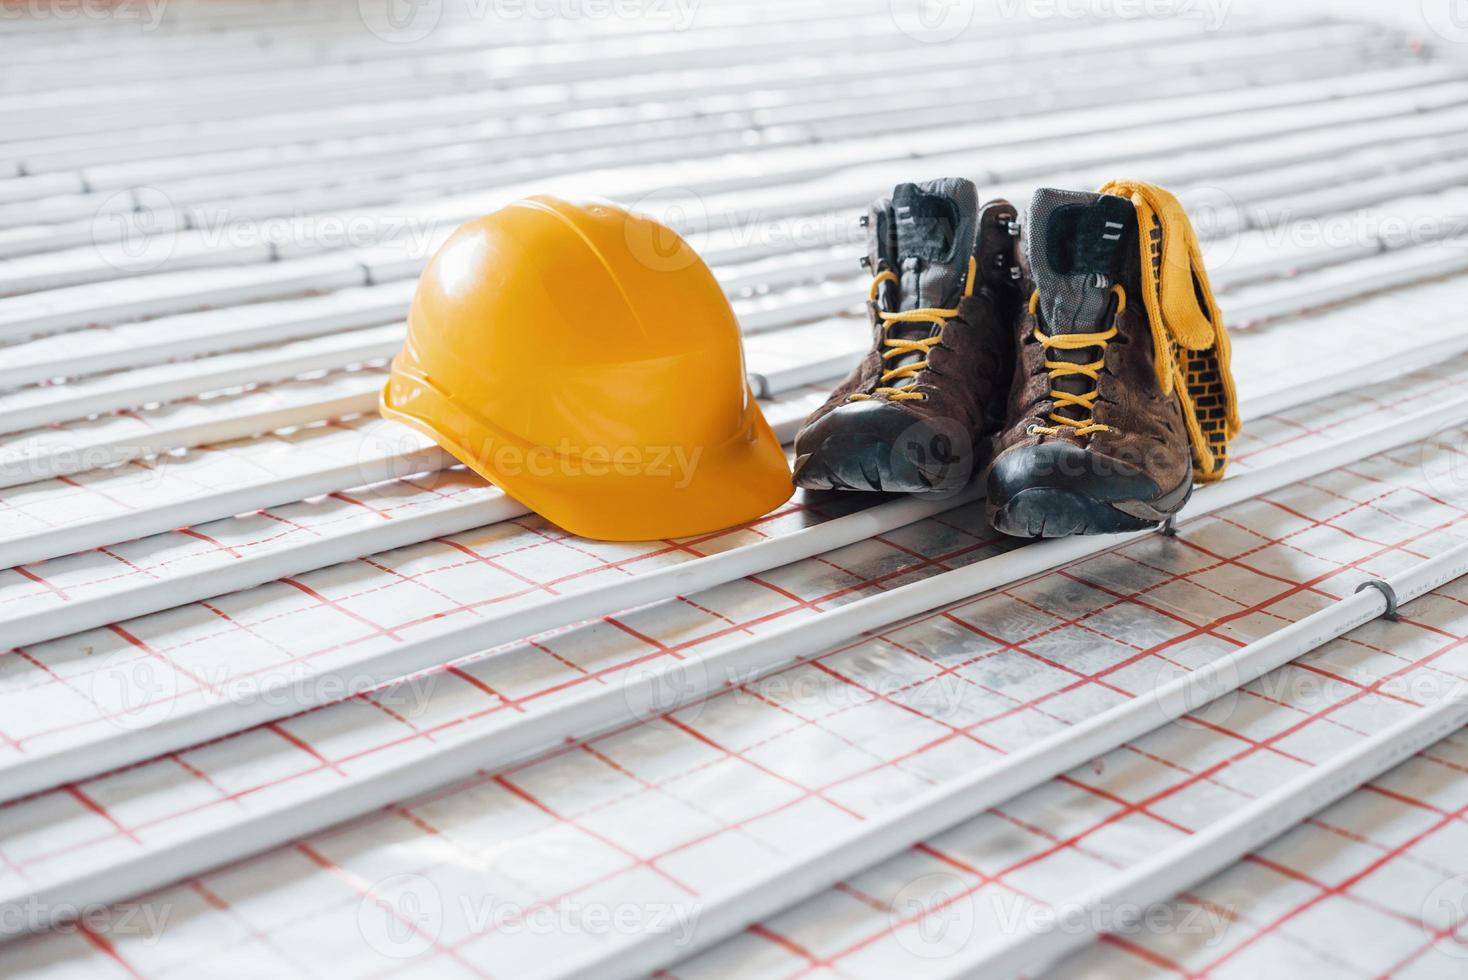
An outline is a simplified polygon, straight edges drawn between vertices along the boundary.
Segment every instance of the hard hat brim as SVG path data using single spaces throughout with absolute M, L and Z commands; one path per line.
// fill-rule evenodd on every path
M 593 458 L 530 445 L 474 417 L 421 378 L 395 370 L 381 393 L 380 414 L 422 432 L 479 475 L 549 521 L 577 536 L 604 541 L 641 541 L 694 536 L 730 528 L 765 515 L 787 501 L 795 492 L 788 463 L 781 444 L 750 394 L 746 425 L 738 436 L 718 446 L 648 447 Z

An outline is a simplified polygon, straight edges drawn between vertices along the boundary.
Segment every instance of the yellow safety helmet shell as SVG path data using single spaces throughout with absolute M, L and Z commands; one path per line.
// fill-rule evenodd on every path
M 548 520 L 577 535 L 604 540 L 644 540 L 693 535 L 729 527 L 768 513 L 794 492 L 784 452 L 748 388 L 739 327 L 722 289 L 698 255 L 671 229 L 607 203 L 574 204 L 539 195 L 465 224 L 435 254 L 420 278 L 409 315 L 406 345 L 394 360 L 381 399 L 381 413 L 423 431 L 466 465 Z

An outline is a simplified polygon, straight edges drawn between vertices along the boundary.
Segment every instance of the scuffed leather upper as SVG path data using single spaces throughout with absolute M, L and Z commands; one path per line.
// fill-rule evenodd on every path
M 979 284 L 971 297 L 959 300 L 957 316 L 949 319 L 942 331 L 941 340 L 927 356 L 929 366 L 920 372 L 909 390 L 925 394 L 927 399 L 893 401 L 917 421 L 928 418 L 950 420 L 977 439 L 995 432 L 1003 422 L 1012 357 L 1011 325 L 1022 296 L 1007 271 L 1019 262 L 1017 242 L 997 217 L 1017 213 L 1007 201 L 987 203 L 980 213 L 978 259 Z M 853 393 L 874 391 L 887 366 L 881 358 L 886 331 L 878 316 L 878 305 L 869 301 L 867 308 L 873 344 L 863 359 L 823 405 L 806 419 L 796 440 L 797 456 L 803 452 L 802 440 L 821 419 L 848 404 Z
M 1090 451 L 1099 469 L 1117 461 L 1149 477 L 1160 494 L 1173 490 L 1189 478 L 1192 467 L 1191 451 L 1177 395 L 1163 396 L 1156 374 L 1152 336 L 1141 294 L 1140 255 L 1132 254 L 1125 266 L 1120 282 L 1128 297 L 1127 308 L 1116 320 L 1117 334 L 1107 345 L 1093 418 L 1112 430 L 1078 437 L 1064 427 L 1057 435 L 1031 434 L 1032 426 L 1050 426 L 1052 378 L 1045 367 L 1046 351 L 1034 337 L 1037 318 L 1024 307 L 1014 320 L 1016 355 L 1005 427 L 999 437 L 996 457 L 1015 449 L 1057 441 L 1066 441 Z

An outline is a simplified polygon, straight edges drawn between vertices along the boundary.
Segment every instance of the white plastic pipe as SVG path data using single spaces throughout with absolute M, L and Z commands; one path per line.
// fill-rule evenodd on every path
M 563 976 L 628 977 L 646 975 L 718 942 L 919 843 L 1192 712 L 1388 612 L 1383 592 L 1368 588 L 1341 599 L 1315 613 L 1177 679 L 1007 755 L 966 778 L 954 780 L 919 795 L 850 833 L 811 849 L 724 897 L 700 907 L 695 939 L 675 945 L 669 935 L 650 934 L 588 960 L 567 964 Z M 1062 932 L 1022 937 L 1001 952 L 979 953 L 941 965 L 943 974 L 1007 977 L 1067 951 L 1058 945 L 1072 938 Z M 1468 545 L 1461 545 L 1387 580 L 1402 604 L 1468 574 Z M 1260 830 L 1273 828 L 1254 841 L 1266 840 L 1300 819 L 1287 810 L 1288 823 L 1260 803 L 1250 806 Z M 1118 891 L 1109 886 L 1094 908 L 1117 908 L 1104 902 Z M 1184 882 L 1142 903 L 1164 899 L 1191 882 Z M 1208 866 L 1222 868 L 1240 854 Z
M 204 422 L 172 423 L 165 419 L 148 419 L 153 423 L 142 433 L 131 434 L 126 438 L 77 438 L 65 444 L 41 444 L 23 452 L 0 456 L 0 490 L 41 480 L 83 472 L 175 450 L 193 448 L 348 416 L 376 413 L 382 380 L 381 374 L 361 374 L 338 378 L 330 396 L 280 407 L 272 405 L 231 414 L 223 409 Z M 343 387 L 355 392 L 347 395 L 334 390 Z
M 128 577 L 122 585 L 68 600 L 65 605 L 0 617 L 0 635 L 7 649 L 30 645 L 252 587 L 354 559 L 463 532 L 526 515 L 528 509 L 496 492 L 487 500 L 456 500 L 344 533 L 312 535 L 263 551 L 246 553 L 203 574 Z M 771 425 L 783 444 L 793 439 L 794 424 Z
M 156 504 L 138 506 L 125 512 L 96 515 L 81 512 L 73 522 L 7 535 L 0 533 L 0 569 L 73 554 L 182 527 L 187 527 L 400 477 L 438 471 L 458 464 L 451 455 L 434 447 L 411 446 L 420 441 L 412 437 L 402 449 L 396 444 L 367 446 L 356 460 L 201 492 L 186 499 L 165 499 Z M 773 397 L 807 382 L 797 373 L 771 373 L 767 375 L 750 374 L 750 382 L 759 397 Z M 381 374 L 374 376 L 372 394 L 329 403 L 342 415 L 347 411 L 375 413 Z M 223 436 L 247 426 L 239 419 L 226 419 L 217 426 L 200 426 L 211 442 L 221 441 Z M 13 646 L 37 642 L 38 636 L 23 632 L 27 639 L 13 639 L 0 615 L 0 638 Z M 34 459 L 0 465 L 0 488 L 7 470 L 13 475 L 38 464 Z M 67 619 L 68 633 L 84 628 L 73 621 L 77 610 L 69 606 L 74 616 Z M 71 447 L 55 455 L 74 460 L 79 454 Z M 93 449 L 86 456 L 94 460 L 99 450 Z M 376 552 L 360 549 L 353 557 Z M 262 430 L 252 428 L 243 436 Z
M 242 817 L 226 828 L 202 829 L 196 836 L 139 852 L 120 861 L 0 895 L 0 904 L 36 910 L 36 917 L 23 922 L 0 921 L 0 937 L 35 931 L 54 924 L 55 910 L 112 903 L 309 834 L 393 802 L 420 794 L 485 769 L 494 769 L 661 714 L 832 649 L 864 633 L 1125 544 L 1155 532 L 1046 541 L 855 602 L 706 655 L 627 674 L 620 686 L 592 685 L 542 713 L 524 715 L 502 728 L 471 736 L 440 751 L 331 788 L 331 792 Z M 1416 442 L 1468 417 L 1468 398 L 1440 409 L 1364 433 L 1353 441 L 1306 454 L 1264 470 L 1231 478 L 1198 493 L 1181 518 L 1191 520 L 1391 449 Z M 379 667 L 385 680 L 466 655 L 490 645 L 475 633 L 480 624 L 399 646 L 356 668 Z M 312 692 L 284 685 L 265 693 L 261 700 L 306 705 Z M 172 748 L 190 742 L 197 727 L 169 736 Z M 231 708 L 240 720 L 257 710 L 245 704 Z M 51 782 L 46 773 L 26 775 L 33 785 Z M 145 750 L 148 757 L 165 750 L 158 739 Z M 106 752 L 106 744 L 89 750 Z
M 0 631 L 6 651 L 132 619 L 138 616 L 245 589 L 320 568 L 525 516 L 528 508 L 496 491 L 485 499 L 459 501 L 447 506 L 373 522 L 367 527 L 344 536 L 308 536 L 300 545 L 244 555 L 203 575 L 157 579 L 142 577 L 135 584 L 0 620 Z M 0 799 L 9 791 L 8 781 L 1 780 Z
M 61 399 L 46 397 L 52 389 L 23 389 L 0 401 L 0 433 L 16 432 L 154 402 L 165 402 L 238 386 L 284 380 L 316 371 L 337 369 L 350 364 L 383 360 L 392 357 L 402 346 L 405 328 L 401 323 L 297 341 L 258 352 L 234 352 L 171 365 L 160 365 L 112 376 L 102 376 L 77 384 L 78 395 Z
M 221 268 L 190 269 L 129 277 L 102 287 L 85 285 L 62 287 L 28 295 L 0 298 L 0 341 L 79 328 L 98 322 L 119 322 L 212 307 L 222 307 L 295 295 L 312 290 L 323 291 L 365 285 L 366 269 L 355 260 L 355 253 L 335 253 L 312 258 Z
M 165 499 L 158 504 L 56 525 L 42 531 L 8 537 L 0 535 L 0 569 L 71 554 L 119 542 L 128 541 L 177 528 L 194 526 L 225 517 L 304 500 L 350 487 L 360 487 L 417 474 L 439 471 L 457 465 L 455 458 L 432 444 L 411 451 L 381 450 L 304 475 L 296 474 L 222 487 L 184 499 Z
M 797 76 L 774 88 L 787 102 L 770 106 L 728 106 L 735 126 L 741 116 L 757 113 L 769 125 L 804 131 L 825 140 L 861 134 L 867 116 L 884 113 L 899 128 L 912 128 L 934 114 L 934 93 L 958 84 L 955 55 L 974 45 L 955 42 L 934 53 L 934 63 L 916 88 L 856 98 L 828 95 L 832 78 L 855 77 L 848 66 L 835 76 Z M 354 172 L 365 173 L 385 184 L 405 173 L 420 177 L 420 190 L 446 189 L 484 183 L 431 165 L 444 157 L 453 162 L 470 159 L 470 150 L 483 147 L 477 155 L 481 162 L 497 163 L 511 154 L 494 146 L 493 138 L 513 129 L 495 129 L 482 125 L 448 145 L 460 152 L 442 153 L 443 135 L 431 134 L 426 154 L 411 145 L 400 146 L 397 159 L 378 151 L 376 164 L 354 159 Z M 636 142 L 617 144 L 616 134 L 643 121 L 618 119 L 613 123 L 600 122 L 540 129 L 519 135 L 529 154 L 575 154 L 597 149 L 607 150 L 607 166 L 636 162 Z M 731 124 L 720 118 L 685 118 L 692 111 L 676 100 L 648 124 L 684 121 L 680 130 L 689 138 L 651 154 L 651 161 L 714 153 L 727 146 Z M 976 80 L 974 62 L 969 58 L 965 80 L 980 95 L 976 98 L 942 109 L 953 123 L 1015 113 L 1015 99 L 1003 84 L 986 85 L 982 67 Z M 1135 100 L 1139 78 L 1119 78 L 1109 72 L 1103 85 L 1055 85 L 1068 109 L 1106 106 L 1129 94 Z M 1209 43 L 1185 36 L 1171 39 L 1184 49 L 1197 48 L 1199 69 L 1212 75 L 1211 94 L 1239 86 L 1239 61 L 1207 59 Z M 1424 64 L 1369 73 L 1381 77 L 1381 87 L 1394 90 L 1452 77 L 1452 70 L 1441 65 Z M 1290 61 L 1291 79 L 1270 79 L 1274 85 L 1319 83 L 1323 80 L 1310 76 L 1332 60 L 1331 45 L 1338 53 L 1344 45 L 1325 40 L 1325 50 L 1315 48 Z M 206 191 L 217 187 L 237 199 L 255 183 L 271 189 L 284 186 L 278 178 L 262 177 L 259 169 L 241 174 L 215 172 L 202 180 Z M 294 168 L 297 176 L 289 186 L 308 189 L 331 181 L 333 163 L 312 158 Z M 1011 74 L 1016 63 L 1053 63 L 1065 53 L 1051 48 L 1038 52 L 1018 51 L 1009 57 Z M 197 179 L 181 183 L 162 179 L 148 184 L 180 198 L 201 182 Z M 1136 43 L 1118 45 L 1110 53 L 1137 47 L 1154 47 L 1169 39 L 1155 36 Z M 459 99 L 453 101 L 457 114 L 467 119 L 483 119 Z M 59 201 L 56 212 L 61 218 L 76 214 L 79 204 Z M 372 121 L 354 119 L 350 125 L 359 132 L 374 127 Z M 103 135 L 93 153 L 106 157 L 108 136 Z M 256 128 L 256 141 L 279 134 Z M 761 56 L 758 50 L 744 54 L 748 64 Z M 207 134 L 195 134 L 191 155 Z M 369 203 L 367 195 L 359 190 L 354 203 Z M 1249 60 L 1266 60 L 1270 53 L 1261 51 Z M 80 235 L 80 222 L 69 226 L 73 236 Z M 800 93 L 813 87 L 815 93 L 801 101 Z M 533 113 L 544 106 L 524 106 L 523 113 Z M 415 132 L 408 129 L 402 143 L 409 144 Z M 809 111 L 811 105 L 827 110 L 819 115 Z M 1367 83 L 1359 94 L 1378 89 Z M 94 209 L 76 217 L 89 217 Z
M 1305 282 L 1296 289 L 1250 303 L 1234 303 L 1229 306 L 1228 316 L 1235 329 L 1245 328 L 1310 310 L 1348 301 L 1394 288 L 1437 278 L 1455 275 L 1468 271 L 1468 239 L 1454 238 L 1393 252 L 1391 261 L 1355 258 L 1351 261 L 1340 263 L 1340 267 L 1358 266 L 1361 274 L 1342 281 Z M 1311 268 L 1313 272 L 1337 267 L 1322 263 Z
M 251 348 L 401 321 L 409 310 L 413 284 L 405 280 L 378 286 L 360 286 L 349 280 L 346 288 L 307 297 L 232 306 L 217 300 L 215 309 L 117 326 L 103 349 L 88 348 L 73 334 L 61 334 L 0 348 L 0 389 L 10 389 L 65 378 L 74 379 L 206 355 Z
M 1022 971 L 1029 974 L 1079 948 L 1100 933 L 1125 928 L 1127 921 L 1117 910 L 1144 908 L 1167 900 L 1214 875 L 1414 755 L 1468 726 L 1468 685 L 1460 684 L 1438 703 L 1415 711 L 1407 718 L 1364 739 L 1342 754 L 1315 766 L 1308 773 L 1242 807 L 1141 864 L 1124 871 L 1082 900 L 1061 907 L 1052 921 L 995 949 L 964 952 L 942 964 L 933 976 L 986 978 L 1014 976 Z
M 10 648 L 29 645 L 260 584 L 351 559 L 443 535 L 463 532 L 485 524 L 480 504 L 450 504 L 432 515 L 357 531 L 345 538 L 310 540 L 260 556 L 246 556 L 209 575 L 192 577 L 184 584 L 174 579 L 148 580 L 67 602 L 64 617 L 53 610 L 0 618 L 0 636 Z M 1325 375 L 1258 398 L 1244 397 L 1239 411 L 1246 422 L 1434 364 L 1468 350 L 1467 330 L 1455 341 L 1445 341 L 1333 375 Z M 216 513 L 217 518 L 272 505 L 251 497 L 231 499 L 229 513 Z M 306 496 L 307 479 L 276 491 L 279 499 L 299 500 Z M 12 541 L 11 547 L 53 551 L 56 555 L 80 551 L 80 536 L 68 539 L 69 552 Z M 91 548 L 114 543 L 91 535 Z M 318 492 L 326 492 L 324 480 L 308 484 Z M 794 430 L 780 432 L 782 442 L 792 441 Z M 781 384 L 800 382 L 798 375 L 783 377 Z M 523 510 L 515 510 L 505 520 L 522 515 Z M 360 480 L 330 490 L 361 484 Z
M 251 299 L 276 298 L 298 292 L 302 286 L 295 280 L 275 282 L 292 270 L 326 263 L 333 266 L 332 274 L 346 274 L 346 269 L 335 269 L 335 264 L 366 253 L 360 250 L 308 260 L 298 259 L 239 268 L 206 270 L 202 272 L 167 272 L 115 282 L 100 290 L 94 287 L 73 286 L 33 295 L 0 300 L 0 335 L 72 329 L 92 323 L 165 314 L 198 307 L 226 305 L 229 296 L 245 291 Z M 1368 113 L 1366 122 L 1376 122 L 1393 141 L 1417 132 L 1416 124 L 1407 134 L 1394 131 L 1403 123 L 1402 113 Z M 378 268 L 373 277 L 382 282 L 384 276 L 416 276 L 420 260 Z M 770 201 L 765 212 L 773 218 L 785 211 L 778 201 Z M 1304 155 L 1277 162 L 1298 162 L 1318 157 L 1318 151 L 1306 151 Z M 1194 139 L 1179 141 L 1178 153 L 1194 149 Z M 326 288 L 316 275 L 309 288 Z M 1240 172 L 1236 163 L 1225 167 L 1223 173 Z M 1100 166 L 1103 158 L 1088 159 L 1087 166 Z M 1218 167 L 1209 171 L 1209 180 L 1219 179 Z M 861 206 L 860 196 L 852 198 L 851 207 Z M 1448 119 L 1455 110 L 1438 110 Z M 1071 159 L 1055 166 L 1075 165 Z M 1360 145 L 1374 145 L 1378 137 Z M 360 269 L 353 283 L 361 282 Z
M 1289 128 L 1296 131 L 1334 123 L 1347 88 L 1337 78 L 1231 92 L 1160 99 L 1145 106 L 1127 104 L 1054 118 L 1056 130 L 1095 135 L 1134 125 L 1196 124 L 1211 116 L 1231 117 L 1229 123 L 1219 122 L 1216 140 L 1192 134 L 1195 148 L 1237 140 L 1242 109 L 1259 110 L 1248 125 L 1256 131 L 1266 128 L 1272 114 L 1328 107 L 1303 119 L 1291 119 Z M 781 149 L 770 150 L 767 171 L 696 180 L 698 193 L 709 194 L 766 186 L 772 179 L 798 183 L 818 180 L 858 165 L 911 168 L 911 147 L 929 132 L 942 137 L 944 152 L 977 151 L 1033 140 L 1033 136 L 1017 139 L 1005 125 L 990 124 L 913 130 L 903 149 L 896 151 L 878 139 L 868 147 L 850 134 L 821 134 L 826 138 L 843 140 L 844 151 L 831 161 L 813 164 L 803 154 L 796 162 L 780 166 L 790 156 Z M 8 276 L 0 269 L 0 292 L 25 292 L 43 288 L 117 279 L 125 273 L 116 257 L 96 248 L 54 253 L 66 259 L 37 271 L 26 267 Z M 1419 82 L 1405 84 L 1406 91 L 1389 91 L 1354 95 L 1345 111 L 1394 116 L 1439 106 L 1456 92 L 1456 81 Z M 229 264 L 259 260 L 259 252 L 229 246 L 205 249 L 205 240 L 190 232 L 177 236 L 175 248 L 162 267 L 170 270 L 184 264 Z M 614 197 L 637 198 L 669 185 L 670 173 L 625 165 L 621 170 L 608 171 L 605 192 Z M 445 199 L 437 209 L 440 219 L 456 223 L 482 213 L 488 201 L 503 200 L 507 185 L 493 176 L 476 182 L 487 189 Z M 345 215 L 364 220 L 390 220 L 400 212 L 378 206 L 357 209 L 342 200 Z M 321 244 L 293 245 L 288 254 L 322 254 Z M 310 220 L 334 220 L 344 212 L 312 214 Z M 444 190 L 477 184 L 467 176 Z
M 551 630 L 699 591 L 865 540 L 980 498 L 978 488 L 972 487 L 957 495 L 908 496 L 789 533 L 592 588 L 543 599 L 502 614 L 464 617 L 467 622 L 433 636 L 401 643 L 343 665 L 313 673 L 279 689 L 209 700 L 193 710 L 176 710 L 155 725 L 111 733 L 105 740 L 26 757 L 0 768 L 0 801 L 12 799 L 285 717 L 327 700 L 336 700 L 435 665 Z M 438 536 L 524 514 L 524 507 L 499 494 L 492 500 L 463 508 L 466 519 L 448 511 L 382 523 L 373 529 L 375 546 L 391 535 L 400 547 L 416 535 Z M 7 624 L 6 633 L 44 627 L 46 618 L 56 619 L 56 609 Z M 344 560 L 354 556 L 363 543 L 356 537 L 336 542 Z M 249 571 L 252 578 L 264 573 L 278 579 L 267 555 Z M 105 607 L 89 610 L 89 620 L 115 611 Z M 219 584 L 213 575 L 207 587 L 212 592 Z M 68 615 L 67 632 L 76 625 Z M 219 575 L 232 578 L 228 566 Z
M 153 144 L 144 151 L 157 156 L 166 151 L 221 155 L 221 151 L 242 145 L 278 145 L 282 141 L 374 137 L 401 136 L 400 152 L 412 159 L 412 151 L 444 145 L 443 127 L 458 127 L 484 119 L 509 122 L 546 109 L 545 99 L 508 88 L 497 99 L 460 95 L 450 99 L 419 98 L 420 113 L 407 120 L 401 107 L 407 93 L 401 93 L 387 102 L 395 111 L 368 117 L 353 113 L 337 120 L 323 120 L 321 108 L 310 108 L 302 114 L 294 104 L 289 115 L 273 115 L 271 127 L 246 144 L 240 135 L 220 126 L 194 136 L 194 144 L 175 146 L 165 143 L 161 151 Z M 863 38 L 842 38 L 812 47 L 794 69 L 782 61 L 767 62 L 763 87 L 810 101 L 840 82 L 868 80 L 871 72 L 851 67 L 852 40 L 868 51 L 881 46 L 882 39 L 869 33 Z M 983 85 L 1003 79 L 980 56 L 981 44 L 994 45 L 998 40 L 991 26 L 975 38 L 967 35 L 954 39 L 927 55 L 924 76 L 905 91 L 921 93 L 925 100 L 912 102 L 913 107 L 932 106 L 935 101 L 933 76 L 968 67 L 969 83 L 978 87 L 983 102 L 989 97 L 1014 99 L 1014 90 L 1001 84 Z M 694 111 L 668 96 L 673 93 L 691 100 L 698 96 L 729 95 L 753 86 L 701 62 L 678 74 L 680 84 L 671 90 L 648 89 L 638 94 L 653 100 L 666 100 L 662 118 L 683 119 Z M 1064 60 L 1086 60 L 1095 65 L 1103 60 L 1092 39 L 1081 28 L 1050 32 L 1042 48 L 1034 51 L 1022 45 L 1007 51 L 1006 66 L 1013 75 L 1019 65 L 1034 68 Z M 1355 25 L 1336 25 L 1330 29 L 1315 25 L 1272 30 L 1268 36 L 1275 45 L 1308 31 L 1312 44 L 1287 66 L 1293 68 L 1339 56 L 1344 50 L 1358 55 L 1367 41 Z M 1112 40 L 1112 61 L 1123 53 L 1168 45 L 1197 54 L 1196 65 L 1204 70 L 1222 63 L 1237 72 L 1243 59 L 1208 57 L 1219 44 L 1211 44 L 1185 32 L 1167 31 L 1152 31 Z M 115 132 L 102 131 L 77 140 L 92 150 L 91 159 L 63 152 L 43 155 L 42 161 L 50 168 L 71 158 L 93 166 L 106 159 L 123 142 Z M 631 101 L 627 93 L 604 93 L 583 85 L 569 90 L 565 110 L 618 107 Z M 766 36 L 753 43 L 737 35 L 729 35 L 728 43 L 745 54 L 740 64 L 756 64 L 771 57 L 759 42 L 769 42 Z M 329 168 L 348 154 L 329 145 L 306 159 Z M 214 109 L 220 93 L 195 96 L 202 104 L 195 107 L 196 113 Z M 226 169 L 212 168 L 211 176 L 251 175 L 240 163 Z M 138 174 L 139 181 L 170 189 L 158 176 Z M 57 127 L 56 113 L 35 109 L 51 127 Z M 171 120 L 168 100 L 160 99 L 156 113 Z M 813 26 L 777 21 L 770 25 L 788 29 Z M 667 72 L 666 54 L 653 65 L 656 72 Z M 731 106 L 731 111 L 757 109 L 757 104 Z M 365 156 L 392 159 L 381 152 L 363 151 Z M 422 66 L 431 72 L 439 66 L 429 59 Z M 180 97 L 175 86 L 167 90 L 172 99 Z M 75 127 L 63 131 L 74 138 L 79 133 Z M 1267 58 L 1273 52 L 1261 51 L 1254 58 Z M 1246 35 L 1236 31 L 1225 43 Z M 116 116 L 109 114 L 102 117 L 115 125 Z M 244 105 L 259 104 L 259 94 Z M 400 86 L 404 80 L 395 78 L 389 85 Z M 219 75 L 209 79 L 218 86 Z M 854 20 L 845 18 L 848 30 Z M 1117 81 L 1115 72 L 1106 81 Z M 629 37 L 619 32 L 619 41 Z M 127 158 L 137 159 L 135 150 Z M 699 27 L 705 16 L 701 11 Z
M 1229 303 L 1229 314 L 1236 325 L 1271 320 L 1394 286 L 1468 270 L 1468 250 L 1445 245 L 1440 252 L 1424 244 L 1394 255 L 1388 269 L 1366 268 L 1364 276 L 1312 285 L 1253 302 Z M 841 375 L 859 359 L 860 352 L 828 353 L 807 363 L 773 370 L 752 372 L 749 380 L 761 398 L 801 385 Z M 36 418 L 56 419 L 78 415 L 146 395 L 157 399 L 157 387 L 151 382 L 120 396 L 80 396 L 74 402 L 48 403 Z M 59 452 L 52 460 L 0 465 L 0 488 L 25 481 L 25 474 L 35 474 L 34 478 L 77 472 L 80 467 L 74 455 L 69 466 L 62 461 L 67 455 Z M 813 299 L 787 307 L 778 307 L 748 316 L 751 331 L 795 322 L 838 302 Z M 1248 267 L 1220 269 L 1214 279 L 1219 288 L 1233 288 L 1278 276 L 1280 269 L 1258 262 Z M 1311 260 L 1308 268 L 1314 272 L 1360 260 L 1359 250 L 1330 250 Z M 150 349 L 186 352 L 191 341 L 158 342 Z M 118 364 L 144 362 L 152 358 L 132 351 L 118 352 Z M 142 448 L 118 446 L 117 459 L 137 458 L 145 453 Z M 64 369 L 60 362 L 30 366 L 48 376 Z M 314 420 L 304 406 L 290 416 L 293 424 Z M 268 328 L 286 336 L 293 328 L 289 319 Z M 366 319 L 382 315 L 390 302 L 360 313 Z M 320 366 L 340 366 L 361 355 L 359 351 L 349 350 L 339 356 L 340 364 Z M 227 344 L 235 334 L 226 331 L 212 338 L 213 345 Z M 331 417 L 332 402 L 325 403 L 320 418 Z M 178 448 L 188 442 L 173 439 L 162 448 Z M 240 430 L 237 424 L 220 430 L 231 434 Z M 94 547 L 114 542 L 98 540 L 84 547 Z M 240 334 L 240 338 L 258 335 L 258 330 Z M 201 521 L 229 515 L 216 512 Z M 1451 228 L 1451 223 L 1441 222 L 1432 227 Z M 182 391 L 186 394 L 198 384 L 193 382 Z M 262 502 L 246 509 L 271 506 Z M 54 551 L 37 557 L 66 553 Z M 206 384 L 222 383 L 216 378 Z M 257 428 L 243 434 L 263 431 Z

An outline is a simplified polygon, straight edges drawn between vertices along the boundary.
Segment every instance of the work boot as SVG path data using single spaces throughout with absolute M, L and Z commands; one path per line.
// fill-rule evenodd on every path
M 1138 217 L 1132 201 L 1119 196 L 1042 189 L 1032 198 L 1026 245 L 1033 289 L 1028 308 L 1017 317 L 1016 359 L 1006 424 L 986 480 L 989 516 L 996 530 L 1030 538 L 1132 531 L 1156 527 L 1183 508 L 1193 489 L 1193 454 L 1179 386 L 1166 395 L 1159 379 L 1152 326 L 1144 303 Z M 1148 240 L 1160 248 L 1160 227 Z
M 796 439 L 795 482 L 803 488 L 911 492 L 960 490 L 987 461 L 993 434 L 1001 423 L 1013 351 L 1009 327 L 1022 302 L 1017 210 L 1001 200 L 979 209 L 973 183 L 951 177 L 926 183 L 897 185 L 891 198 L 877 201 L 864 219 L 870 241 L 864 264 L 874 272 L 868 306 L 874 346 L 829 400 L 806 420 Z

